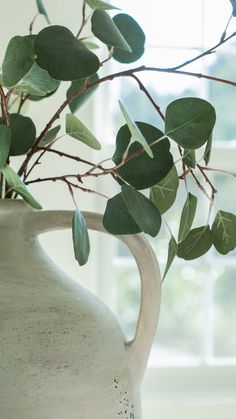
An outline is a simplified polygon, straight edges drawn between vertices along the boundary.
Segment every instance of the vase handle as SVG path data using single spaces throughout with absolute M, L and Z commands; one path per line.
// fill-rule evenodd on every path
M 134 338 L 130 341 L 126 343 L 127 348 L 130 358 L 131 367 L 133 371 L 136 381 L 141 381 L 144 373 L 155 334 L 159 316 L 161 291 L 161 279 L 159 267 L 154 252 L 142 234 L 136 234 L 134 235 L 129 235 L 115 236 L 127 245 L 136 260 L 141 280 L 141 301 L 138 322 Z M 27 222 L 28 226 L 30 225 L 34 233 L 39 234 L 49 231 L 71 228 L 73 211 L 62 210 L 64 211 L 54 211 L 32 212 L 32 223 Z M 87 225 L 89 229 L 105 233 L 108 233 L 103 226 L 102 219 L 102 215 L 90 212 L 83 212 Z

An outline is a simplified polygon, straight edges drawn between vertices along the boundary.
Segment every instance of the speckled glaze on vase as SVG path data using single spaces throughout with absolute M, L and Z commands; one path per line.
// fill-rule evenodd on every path
M 67 228 L 71 226 L 72 211 L 34 211 L 22 201 L 0 200 L 0 390 L 0 419 L 141 419 L 139 388 L 143 376 L 158 320 L 160 300 L 160 275 L 155 256 L 142 235 L 118 237 L 128 245 L 136 260 L 141 278 L 141 304 L 137 329 L 134 339 L 130 342 L 126 342 L 120 326 L 114 315 L 102 302 L 59 269 L 44 252 L 37 238 L 40 233 Z M 100 214 L 84 213 L 89 228 L 93 230 L 104 231 Z

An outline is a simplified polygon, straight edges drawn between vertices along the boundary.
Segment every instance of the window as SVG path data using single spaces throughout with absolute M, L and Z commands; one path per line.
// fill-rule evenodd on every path
M 158 410 L 150 407 L 159 393 L 161 400 L 171 394 L 174 399 L 183 396 L 205 398 L 210 395 L 214 398 L 219 393 L 228 400 L 236 391 L 236 381 L 232 375 L 236 370 L 236 338 L 234 327 L 236 317 L 235 298 L 236 261 L 234 252 L 227 257 L 221 257 L 212 250 L 210 254 L 198 260 L 187 263 L 177 259 L 163 285 L 162 307 L 159 326 L 149 361 L 149 366 L 143 392 L 147 418 L 157 417 Z M 227 22 L 231 10 L 224 0 L 214 1 L 203 0 L 198 2 L 192 0 L 168 1 L 157 2 L 150 0 L 145 1 L 145 10 L 142 2 L 120 0 L 116 2 L 136 18 L 149 35 L 147 42 L 148 48 L 145 56 L 134 67 L 143 64 L 160 67 L 171 67 L 199 54 L 218 42 Z M 217 109 L 217 122 L 214 132 L 215 149 L 210 166 L 224 169 L 222 155 L 227 163 L 228 170 L 235 171 L 236 145 L 236 134 L 235 125 L 236 103 L 233 90 L 229 86 L 178 75 L 152 73 L 138 75 L 164 113 L 166 105 L 178 97 L 196 96 L 208 99 Z M 113 243 L 109 250 L 113 255 L 113 266 L 110 264 L 109 283 L 106 287 L 106 300 L 116 312 L 127 334 L 132 336 L 136 326 L 139 303 L 139 285 L 134 261 L 123 245 Z M 134 119 L 148 122 L 162 129 L 162 121 L 144 94 L 130 80 L 122 79 L 115 82 L 116 89 L 110 93 L 115 100 L 121 99 Z M 235 80 L 235 50 L 236 44 L 234 39 L 215 53 L 184 68 L 190 71 L 228 78 Z M 217 199 L 217 207 L 235 212 L 236 198 L 232 192 L 236 179 L 216 173 L 211 178 L 219 188 Z M 169 238 L 164 229 L 157 240 L 151 240 L 151 244 L 155 248 L 162 270 L 166 259 L 166 251 Z M 116 131 L 124 122 L 118 106 L 108 110 L 114 114 L 114 125 L 106 126 L 108 149 L 114 141 Z M 179 204 L 168 212 L 168 219 L 172 229 L 175 233 L 183 201 L 179 190 Z M 198 210 L 195 222 L 195 227 L 203 217 L 207 218 L 208 204 L 207 199 Z M 225 417 L 219 409 L 208 410 L 219 419 Z M 175 409 L 175 416 L 184 418 L 185 412 L 180 409 L 177 415 Z M 227 418 L 236 413 L 236 405 L 232 404 L 235 410 L 229 410 Z M 163 418 L 172 417 L 173 413 L 164 412 Z M 204 411 L 198 410 L 198 416 L 204 417 Z M 118 71 L 118 65 L 113 65 L 112 70 Z M 233 33 L 235 23 L 231 22 L 231 28 Z M 102 109 L 107 109 L 107 102 Z M 186 417 L 193 417 L 187 412 Z M 196 188 L 196 195 L 200 195 Z

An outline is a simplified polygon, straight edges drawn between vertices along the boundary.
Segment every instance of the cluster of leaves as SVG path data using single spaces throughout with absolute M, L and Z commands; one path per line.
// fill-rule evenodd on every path
M 68 104 L 70 111 L 65 118 L 65 133 L 77 140 L 96 150 L 101 149 L 101 144 L 97 139 L 75 114 L 100 84 L 115 77 L 111 75 L 99 79 L 98 71 L 103 64 L 94 52 L 97 45 L 79 36 L 88 20 L 85 15 L 86 6 L 92 11 L 90 19 L 92 33 L 96 41 L 106 45 L 109 58 L 122 63 L 131 63 L 137 61 L 144 52 L 145 36 L 138 23 L 129 15 L 120 12 L 111 18 L 109 11 L 117 8 L 101 0 L 85 0 L 83 6 L 83 23 L 76 37 L 67 27 L 51 24 L 42 0 L 36 0 L 39 13 L 45 16 L 48 26 L 36 34 L 14 37 L 9 42 L 2 65 L 2 73 L 0 77 L 0 90 L 2 114 L 0 121 L 0 152 L 1 198 L 14 198 L 19 195 L 34 208 L 41 209 L 41 205 L 37 202 L 27 189 L 27 184 L 49 179 L 27 180 L 36 163 L 30 160 L 40 153 L 37 161 L 47 152 L 63 153 L 52 148 L 62 127 L 53 125 Z M 188 175 L 192 175 L 201 190 L 201 184 L 193 172 L 197 168 L 206 177 L 203 167 L 196 162 L 195 151 L 204 146 L 203 159 L 207 168 L 211 154 L 212 134 L 216 118 L 215 108 L 203 99 L 190 97 L 173 101 L 166 109 L 163 131 L 143 121 L 134 121 L 121 102 L 120 107 L 125 123 L 117 133 L 115 150 L 112 159 L 114 166 L 108 170 L 97 164 L 88 163 L 93 167 L 82 175 L 78 173 L 74 174 L 75 184 L 65 176 L 51 179 L 65 181 L 74 200 L 73 189 L 85 189 L 80 185 L 84 176 L 111 174 L 120 187 L 120 193 L 108 199 L 103 221 L 108 232 L 117 235 L 143 232 L 153 237 L 158 235 L 164 214 L 175 202 L 180 180 L 186 181 Z M 177 241 L 171 233 L 165 276 L 176 255 L 187 260 L 200 257 L 214 245 L 218 253 L 225 254 L 236 248 L 236 215 L 219 210 L 212 225 L 207 224 L 192 229 L 198 199 L 187 190 L 187 198 L 182 210 Z M 35 125 L 31 118 L 22 115 L 20 111 L 25 100 L 34 101 L 43 100 L 55 93 L 63 81 L 71 82 L 65 100 L 47 124 L 41 134 L 37 136 Z M 89 238 L 85 221 L 78 207 L 73 214 L 72 226 L 75 257 L 81 265 L 87 262 L 89 254 Z M 176 144 L 180 154 L 182 175 L 178 173 L 178 166 L 174 161 L 171 151 L 171 144 Z M 26 155 L 17 173 L 12 169 L 10 162 L 11 156 Z M 11 112 L 11 100 L 14 96 L 20 99 L 18 113 Z M 212 188 L 211 208 L 213 204 L 215 190 L 209 181 Z M 231 1 L 233 8 L 233 15 L 235 15 L 235 2 Z M 81 157 L 77 156 L 73 158 L 82 161 Z M 121 71 L 117 76 L 125 74 Z M 131 70 L 127 75 L 133 75 Z

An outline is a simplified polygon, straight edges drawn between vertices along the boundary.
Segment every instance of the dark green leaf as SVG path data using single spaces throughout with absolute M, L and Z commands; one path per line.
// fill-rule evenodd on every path
M 101 149 L 101 145 L 94 135 L 90 132 L 88 128 L 74 115 L 72 114 L 67 114 L 66 117 L 66 133 L 72 137 L 82 142 L 90 147 L 94 149 L 99 150 Z
M 73 100 L 69 103 L 69 107 L 72 113 L 75 113 L 89 98 L 94 92 L 98 86 L 94 86 L 79 96 L 78 96 Z M 67 92 L 67 98 L 72 94 L 79 90 L 83 88 L 85 84 L 89 84 L 94 82 L 98 80 L 99 78 L 97 74 L 95 74 L 90 77 L 85 79 L 73 81 Z
M 213 239 L 213 243 L 216 249 L 219 253 L 224 255 L 235 249 L 236 245 L 236 216 L 231 213 L 223 211 L 218 211 L 212 226 Z
M 160 229 L 161 225 L 161 216 L 159 210 L 155 207 L 153 203 L 141 193 L 132 187 L 128 185 L 124 184 L 122 187 L 122 195 L 124 199 L 125 204 L 127 207 L 130 214 L 134 220 L 143 232 L 155 237 L 158 233 Z
M 193 150 L 202 146 L 208 139 L 215 125 L 216 116 L 214 107 L 208 102 L 202 99 L 196 98 L 182 98 L 174 101 L 168 105 L 166 112 L 166 117 L 165 130 L 166 134 L 179 144 L 181 146 L 189 150 Z
M 123 63 L 131 63 L 136 61 L 142 56 L 144 51 L 145 37 L 144 33 L 141 28 L 135 20 L 130 16 L 126 14 L 117 14 L 113 19 L 115 24 L 131 48 L 132 52 L 125 51 L 118 48 L 114 48 L 113 54 L 113 58 L 117 61 Z
M 197 198 L 193 195 L 189 192 L 183 208 L 181 215 L 179 230 L 178 237 L 178 241 L 180 242 L 184 240 L 187 236 L 192 226 L 192 225 L 196 211 L 197 205 Z
M 25 154 L 32 146 L 36 139 L 36 129 L 34 124 L 31 118 L 23 116 L 19 114 L 14 113 L 10 115 L 11 137 L 10 155 L 13 156 Z M 0 118 L 0 125 L 4 121 Z
M 72 231 L 73 243 L 75 258 L 78 262 L 80 266 L 84 265 L 87 261 L 89 256 L 90 250 L 90 245 L 88 232 L 86 222 L 81 212 L 77 209 L 78 210 L 75 210 L 73 214 L 72 225 Z
M 10 148 L 11 136 L 11 132 L 9 128 L 4 125 L 0 125 L 0 171 L 5 165 L 9 154 Z
M 91 19 L 91 24 L 92 24 L 91 28 L 94 35 L 104 43 L 107 45 L 116 47 L 131 53 L 131 49 L 129 45 L 111 18 L 108 13 L 103 10 L 99 9 L 95 9 Z
M 120 108 L 127 124 L 131 134 L 131 138 L 141 144 L 147 154 L 151 157 L 153 157 L 153 153 L 150 146 L 149 145 L 142 133 L 137 125 L 132 119 L 129 115 L 125 108 L 123 104 L 119 101 Z
M 236 0 L 230 0 L 232 5 L 233 10 L 232 13 L 235 18 L 236 14 Z
M 159 210 L 161 214 L 165 213 L 173 204 L 175 201 L 178 188 L 179 184 L 179 180 L 177 171 L 175 165 L 173 165 L 169 173 L 158 183 L 151 187 L 150 194 L 150 199 Z
M 7 47 L 7 48 L 2 66 L 2 70 L 4 82 L 5 85 L 9 87 L 16 85 L 28 72 L 34 63 L 35 53 L 32 44 L 26 37 L 16 36 L 11 39 Z
M 73 80 L 82 79 L 96 73 L 100 66 L 100 64 L 97 56 L 86 48 L 83 43 L 78 40 L 72 33 L 72 32 L 64 26 L 51 26 L 44 29 L 37 35 L 35 42 L 35 49 L 37 56 L 37 62 L 39 66 L 48 71 L 51 76 L 55 79 L 62 80 Z
M 42 207 L 33 197 L 28 191 L 25 185 L 19 177 L 10 166 L 6 165 L 2 170 L 2 172 L 5 178 L 8 185 L 11 189 L 15 191 L 30 205 L 34 208 L 37 209 L 42 209 Z
M 165 278 L 166 274 L 168 273 L 169 269 L 173 262 L 173 261 L 177 254 L 178 249 L 178 245 L 174 237 L 172 235 L 171 238 L 169 242 L 168 249 L 168 254 L 167 261 L 165 269 L 163 276 L 162 283 Z
M 191 168 L 195 168 L 196 165 L 196 161 L 195 150 L 189 150 L 185 149 L 184 151 L 183 162 L 186 166 Z
M 190 231 L 187 237 L 182 242 L 178 244 L 178 254 L 177 252 L 178 257 L 182 258 L 186 260 L 190 260 L 198 258 L 207 252 L 211 248 L 213 240 L 211 231 L 209 226 L 201 226 Z
M 169 151 L 170 145 L 169 141 L 166 138 L 153 146 L 152 149 L 154 157 L 150 158 L 147 153 L 143 153 L 129 161 L 119 168 L 118 172 L 126 182 L 130 183 L 133 186 L 138 189 L 144 189 L 154 185 L 166 176 L 173 166 L 173 157 Z M 120 129 L 117 135 L 116 144 L 116 150 L 112 160 L 117 164 L 120 164 L 131 140 L 131 134 L 127 125 L 123 125 Z M 136 124 L 145 138 L 148 144 L 152 143 L 163 136 L 163 133 L 155 127 L 149 124 L 142 122 L 136 122 Z M 128 158 L 141 149 L 141 145 L 135 141 L 129 148 L 128 154 Z
M 121 193 L 108 200 L 103 219 L 103 224 L 106 230 L 112 234 L 116 235 L 133 234 L 140 233 L 141 231 L 140 227 L 137 225 L 131 216 L 124 201 L 123 197 Z
M 211 133 L 207 141 L 204 153 L 204 159 L 206 166 L 207 166 L 210 160 L 212 145 L 212 133 Z
M 59 125 L 49 130 L 42 140 L 41 140 L 39 145 L 42 147 L 44 147 L 48 145 L 53 142 L 56 138 L 58 133 L 60 130 L 60 125 Z
M 35 63 L 30 70 L 24 77 L 17 86 L 15 90 L 16 93 L 19 93 L 23 92 L 35 96 L 44 96 L 49 93 L 55 91 L 58 87 L 60 83 L 59 81 L 52 78 L 46 70 L 44 70 Z
M 45 17 L 48 24 L 50 24 L 50 19 L 49 21 L 48 15 L 45 8 L 42 0 L 36 0 L 37 5 L 39 13 L 43 15 L 45 16 L 43 17 Z
M 111 4 L 101 0 L 85 0 L 88 5 L 93 9 L 99 9 L 106 10 L 119 9 L 116 7 L 111 5 Z

